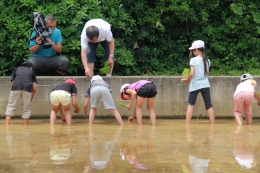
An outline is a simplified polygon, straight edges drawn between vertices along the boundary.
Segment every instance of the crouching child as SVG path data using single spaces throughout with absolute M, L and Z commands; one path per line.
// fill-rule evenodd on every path
M 57 113 L 61 107 L 62 105 L 63 111 L 64 109 L 66 122 L 69 126 L 71 124 L 72 120 L 72 118 L 70 110 L 70 104 L 72 99 L 72 105 L 74 108 L 74 112 L 78 114 L 79 110 L 76 100 L 77 90 L 75 81 L 71 79 L 67 79 L 66 81 L 58 84 L 52 91 L 50 95 L 51 105 L 52 103 L 52 108 L 50 116 L 50 124 L 55 124 Z
M 23 124 L 28 124 L 28 120 L 31 115 L 31 111 L 30 104 L 36 92 L 36 84 L 37 82 L 36 75 L 33 70 L 33 66 L 31 62 L 27 61 L 20 66 L 21 67 L 16 68 L 12 74 L 11 83 L 12 81 L 12 87 L 7 107 L 5 114 L 6 114 L 6 125 L 10 124 L 11 117 L 14 116 L 14 113 L 18 99 L 21 98 L 22 102 L 22 112 Z
M 91 103 L 91 108 L 89 114 L 89 124 L 93 124 L 94 118 L 96 113 L 99 100 L 102 98 L 102 99 L 105 109 L 110 109 L 111 112 L 115 117 L 117 121 L 120 125 L 123 125 L 123 122 L 121 116 L 115 106 L 111 93 L 112 92 L 110 89 L 109 85 L 105 82 L 101 76 L 97 75 L 96 75 L 91 78 L 91 83 L 88 89 L 87 89 L 85 102 L 84 105 L 84 116 L 87 117 L 88 117 L 88 108 L 89 100 Z

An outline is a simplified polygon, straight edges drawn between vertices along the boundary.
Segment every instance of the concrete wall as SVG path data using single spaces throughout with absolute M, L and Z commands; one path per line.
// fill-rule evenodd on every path
M 120 101 L 119 92 L 122 84 L 127 83 L 132 83 L 142 79 L 152 80 L 155 84 L 158 92 L 155 103 L 155 110 L 158 118 L 162 117 L 171 118 L 184 118 L 187 106 L 188 92 L 189 84 L 181 83 L 181 77 L 175 76 L 134 76 L 128 77 L 118 76 L 112 77 L 103 77 L 104 79 L 110 86 L 113 91 L 112 93 L 114 100 L 121 115 L 127 117 L 125 116 L 131 115 L 132 111 L 128 111 L 125 107 L 119 106 L 118 103 L 123 102 L 128 103 L 128 101 Z M 216 118 L 226 117 L 233 117 L 233 94 L 238 83 L 240 82 L 238 77 L 223 76 L 219 77 L 210 77 L 211 91 L 211 96 Z M 31 105 L 32 113 L 32 117 L 46 117 L 50 115 L 51 107 L 49 97 L 51 90 L 60 82 L 64 81 L 68 77 L 45 77 L 42 76 L 38 77 L 37 92 Z M 10 77 L 0 77 L 0 95 L 1 93 L 0 102 L 0 116 L 4 116 L 5 111 L 11 89 Z M 77 84 L 78 93 L 77 100 L 84 102 L 86 90 L 90 83 L 90 80 L 83 76 L 81 77 L 73 77 Z M 207 115 L 202 97 L 199 94 L 194 111 L 194 117 L 206 117 Z M 102 116 L 111 116 L 110 111 L 104 109 L 102 101 L 100 101 L 97 115 Z M 254 100 L 253 107 L 253 117 L 259 117 L 260 107 L 257 107 L 256 100 Z M 21 102 L 18 102 L 16 111 L 14 115 L 21 116 Z M 83 113 L 82 107 L 79 114 L 73 113 L 73 116 L 82 117 Z M 144 117 L 148 115 L 145 104 L 143 107 L 143 111 Z M 260 77 L 255 77 L 255 81 L 260 81 Z

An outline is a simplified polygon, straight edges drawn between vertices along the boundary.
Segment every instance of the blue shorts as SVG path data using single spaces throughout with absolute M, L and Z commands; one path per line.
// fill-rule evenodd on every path
M 212 107 L 210 95 L 210 88 L 208 87 L 209 88 L 204 88 L 194 91 L 190 92 L 189 95 L 188 104 L 192 106 L 194 106 L 195 105 L 198 93 L 201 92 L 204 102 L 206 110 L 207 110 Z
M 110 53 L 109 46 L 109 42 L 105 40 L 106 41 L 99 42 L 95 43 L 91 42 L 88 42 L 87 53 L 87 62 L 90 63 L 96 62 L 96 57 L 95 52 L 98 45 L 98 43 L 102 44 L 101 45 L 104 49 L 104 61 L 107 61 L 109 57 Z

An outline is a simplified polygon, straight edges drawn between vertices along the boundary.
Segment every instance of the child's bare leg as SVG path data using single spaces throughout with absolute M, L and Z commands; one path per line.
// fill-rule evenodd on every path
M 66 121 L 67 125 L 70 125 L 72 121 L 72 118 L 70 110 L 70 104 L 64 106 L 62 106 L 66 116 L 65 119 L 66 117 Z
M 59 107 L 60 106 L 56 106 L 52 104 L 52 108 L 50 116 L 50 124 L 55 124 L 57 114 Z
M 210 121 L 211 124 L 214 124 L 215 123 L 214 112 L 213 107 L 212 107 L 207 110 Z
M 247 124 L 251 124 L 252 122 L 252 114 L 245 114 L 245 116 Z
M 242 120 L 241 115 L 235 115 L 235 118 L 238 125 L 242 125 Z
M 61 103 L 59 106 L 59 112 L 61 116 L 63 122 L 66 122 L 66 118 L 65 118 L 64 114 Z
M 115 107 L 114 109 L 110 109 L 111 112 L 115 117 L 117 121 L 120 125 L 123 125 L 123 121 L 117 109 Z
M 190 105 L 187 106 L 186 117 L 186 123 L 190 123 L 192 116 L 194 108 L 194 106 Z
M 11 117 L 13 116 L 7 115 L 6 116 L 6 125 L 9 125 L 10 123 Z
M 148 98 L 147 101 L 147 107 L 150 117 L 150 119 L 152 123 L 152 125 L 155 125 L 156 119 L 156 115 L 154 109 L 154 105 L 155 97 L 153 98 Z
M 97 108 L 91 107 L 91 109 L 89 115 L 89 124 L 93 124 L 95 115 L 96 113 Z
M 139 125 L 142 125 L 142 108 L 144 101 L 145 103 L 146 98 L 144 98 L 137 96 L 136 103 L 136 113 L 137 121 Z
M 23 120 L 23 124 L 26 125 L 28 124 L 28 120 L 30 120 L 28 118 L 24 118 Z

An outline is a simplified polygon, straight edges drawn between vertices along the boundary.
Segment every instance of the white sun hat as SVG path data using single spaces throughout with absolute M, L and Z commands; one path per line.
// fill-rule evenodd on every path
M 98 75 L 96 75 L 91 78 L 91 83 L 96 80 L 100 81 L 104 79 L 100 76 Z
M 204 41 L 200 40 L 197 40 L 193 42 L 191 47 L 188 49 L 191 50 L 199 48 L 204 48 Z
M 240 80 L 241 82 L 248 79 L 253 79 L 253 77 L 249 74 L 243 74 L 240 78 Z

